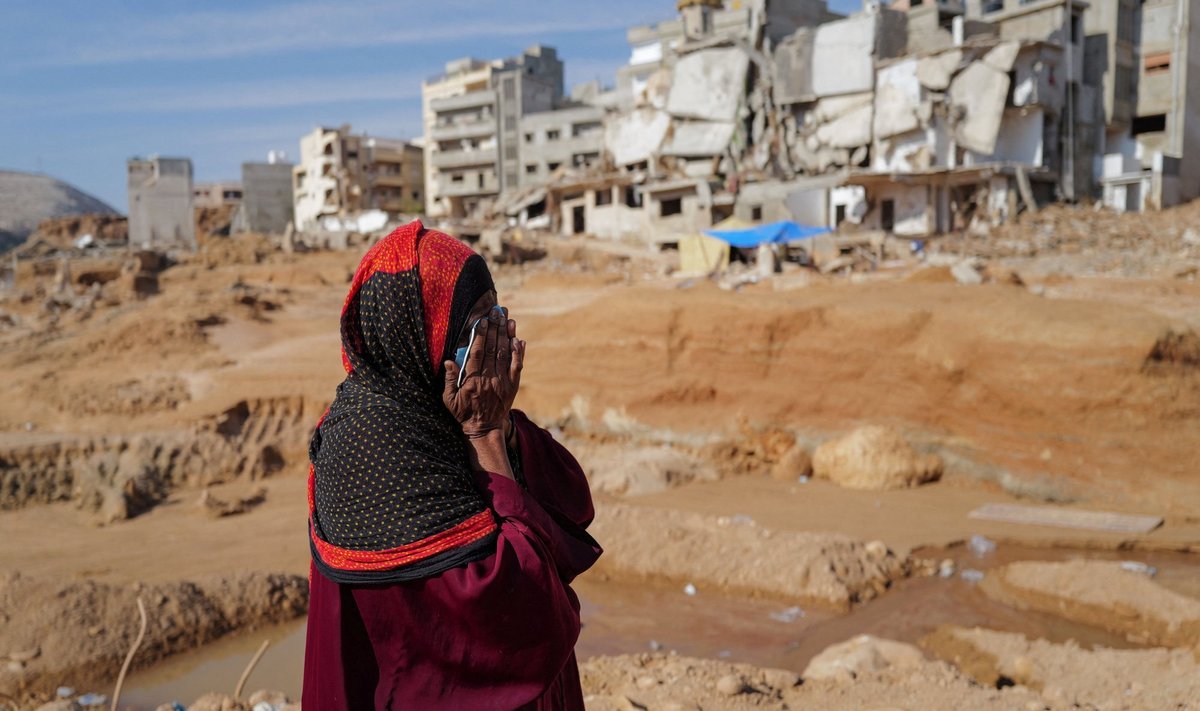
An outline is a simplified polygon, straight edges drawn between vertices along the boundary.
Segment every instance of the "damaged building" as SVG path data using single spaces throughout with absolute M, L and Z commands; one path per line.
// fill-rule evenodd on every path
M 425 169 L 426 194 L 425 212 L 433 218 L 463 218 L 475 215 L 490 205 L 501 193 L 519 189 L 529 165 L 538 162 L 523 160 L 525 132 L 520 125 L 527 114 L 552 110 L 563 105 L 563 64 L 554 48 L 537 45 L 515 57 L 488 62 L 468 58 L 447 63 L 444 74 L 422 84 L 424 139 L 427 150 Z
M 680 0 L 678 19 L 629 30 L 630 59 L 617 73 L 615 107 L 604 119 L 603 164 L 591 171 L 564 175 L 546 189 L 546 209 L 558 233 L 669 241 L 731 217 L 752 222 L 783 220 L 916 238 L 997 224 L 1049 202 L 1102 199 L 1117 210 L 1162 207 L 1200 194 L 1200 168 L 1190 169 L 1180 159 L 1199 136 L 1200 79 L 1189 82 L 1187 56 L 1195 33 L 1186 2 L 1122 0 L 1092 4 L 1078 0 L 1002 0 L 866 2 L 862 11 L 842 17 L 815 0 L 739 3 Z
M 349 124 L 337 128 L 319 127 L 300 140 L 300 163 L 291 169 L 295 227 L 301 230 L 315 229 L 325 217 L 343 221 L 368 211 L 377 211 L 391 216 L 420 213 L 425 195 L 424 176 L 424 151 L 420 146 L 410 142 L 352 133 Z M 261 168 L 265 174 L 281 169 Z M 270 178 L 264 175 L 263 180 L 269 182 Z

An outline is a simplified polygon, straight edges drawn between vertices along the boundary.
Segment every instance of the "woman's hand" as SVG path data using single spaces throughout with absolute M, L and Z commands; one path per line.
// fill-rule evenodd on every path
M 474 341 L 465 361 L 465 373 L 461 387 L 458 386 L 459 368 L 452 360 L 444 363 L 445 375 L 444 403 L 460 424 L 469 439 L 480 439 L 492 432 L 505 432 L 509 411 L 518 392 L 526 344 L 516 339 L 516 325 L 501 308 L 494 308 L 488 317 L 475 325 Z

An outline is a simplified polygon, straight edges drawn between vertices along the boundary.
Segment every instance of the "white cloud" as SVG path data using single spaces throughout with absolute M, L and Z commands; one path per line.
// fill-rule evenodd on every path
M 82 23 L 59 34 L 59 46 L 29 48 L 35 53 L 25 60 L 26 66 L 64 66 L 97 65 L 130 62 L 208 60 L 301 51 L 313 52 L 360 47 L 442 43 L 450 45 L 475 39 L 623 29 L 660 13 L 647 13 L 644 3 L 630 3 L 629 12 L 605 5 L 596 6 L 574 2 L 533 2 L 475 3 L 447 0 L 436 3 L 387 2 L 345 3 L 310 2 L 265 8 L 190 12 L 166 17 L 140 18 L 109 18 L 97 24 Z
M 42 114 L 115 113 L 181 113 L 213 111 L 267 109 L 341 104 L 355 102 L 397 102 L 420 98 L 421 76 L 413 72 L 348 77 L 310 76 L 181 87 L 146 87 L 111 89 L 90 89 L 68 95 L 11 98 L 10 108 Z

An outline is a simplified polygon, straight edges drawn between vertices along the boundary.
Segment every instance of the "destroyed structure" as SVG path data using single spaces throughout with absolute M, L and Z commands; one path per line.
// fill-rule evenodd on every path
M 129 231 L 129 244 L 142 249 L 164 250 L 182 248 L 195 250 L 196 240 L 193 207 L 193 173 L 191 160 L 184 158 L 168 158 L 153 156 L 147 159 L 134 158 L 128 161 Z
M 405 141 L 352 134 L 349 124 L 337 128 L 319 127 L 300 140 L 300 163 L 292 168 L 292 190 L 296 228 L 302 230 L 319 228 L 341 230 L 340 226 L 325 226 L 325 222 L 338 225 L 368 211 L 390 214 L 416 214 L 421 211 L 425 196 L 423 173 L 424 152 L 420 146 Z
M 187 188 L 197 205 L 219 205 L 242 199 L 233 230 L 281 233 L 291 221 L 299 232 L 369 233 L 417 212 L 466 237 L 520 226 L 564 234 L 674 243 L 721 224 L 793 221 L 808 226 L 917 239 L 948 232 L 981 232 L 1049 202 L 1100 202 L 1117 211 L 1157 209 L 1200 197 L 1200 162 L 1183 160 L 1200 145 L 1200 75 L 1188 74 L 1192 48 L 1200 48 L 1200 23 L 1192 22 L 1192 0 L 866 0 L 861 11 L 846 16 L 830 11 L 825 0 L 678 0 L 676 18 L 628 30 L 629 58 L 607 90 L 596 81 L 564 92 L 564 64 L 554 48 L 538 45 L 505 60 L 459 59 L 422 85 L 423 136 L 419 144 L 352 134 L 349 126 L 316 129 L 301 139 L 300 165 L 246 164 L 242 182 Z M 136 241 L 195 243 L 181 207 L 163 207 L 173 179 L 136 178 L 130 162 L 131 233 Z M 139 170 L 157 174 L 159 163 L 137 163 Z M 286 200 L 281 179 L 290 170 Z
M 618 70 L 614 90 L 554 111 L 511 111 L 522 139 L 516 146 L 504 143 L 493 71 L 506 64 L 463 60 L 452 75 L 463 79 L 454 97 L 426 98 L 430 179 L 472 198 L 429 210 L 437 217 L 505 220 L 509 225 L 549 226 L 557 233 L 676 241 L 732 217 L 749 223 L 788 219 L 807 225 L 888 233 L 913 239 L 966 228 L 983 230 L 1048 202 L 1101 200 L 1119 211 L 1161 208 L 1200 196 L 1200 167 L 1183 164 L 1188 146 L 1199 145 L 1200 81 L 1191 89 L 1186 72 L 1193 28 L 1187 1 L 967 0 L 864 2 L 864 10 L 846 17 L 830 12 L 824 0 L 761 0 L 723 4 L 717 0 L 678 0 L 678 19 L 629 30 L 630 62 Z M 483 172 L 446 176 L 446 170 L 485 157 Z M 510 179 L 514 159 L 520 167 L 516 182 Z M 470 121 L 453 118 L 470 109 Z

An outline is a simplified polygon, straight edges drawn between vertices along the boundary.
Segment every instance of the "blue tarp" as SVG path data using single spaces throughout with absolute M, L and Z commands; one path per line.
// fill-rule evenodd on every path
M 734 247 L 743 248 L 751 248 L 766 243 L 783 243 L 811 238 L 817 235 L 831 232 L 830 228 L 826 227 L 807 226 L 788 221 L 782 221 L 743 229 L 725 230 L 706 230 L 705 234 L 722 240 Z

